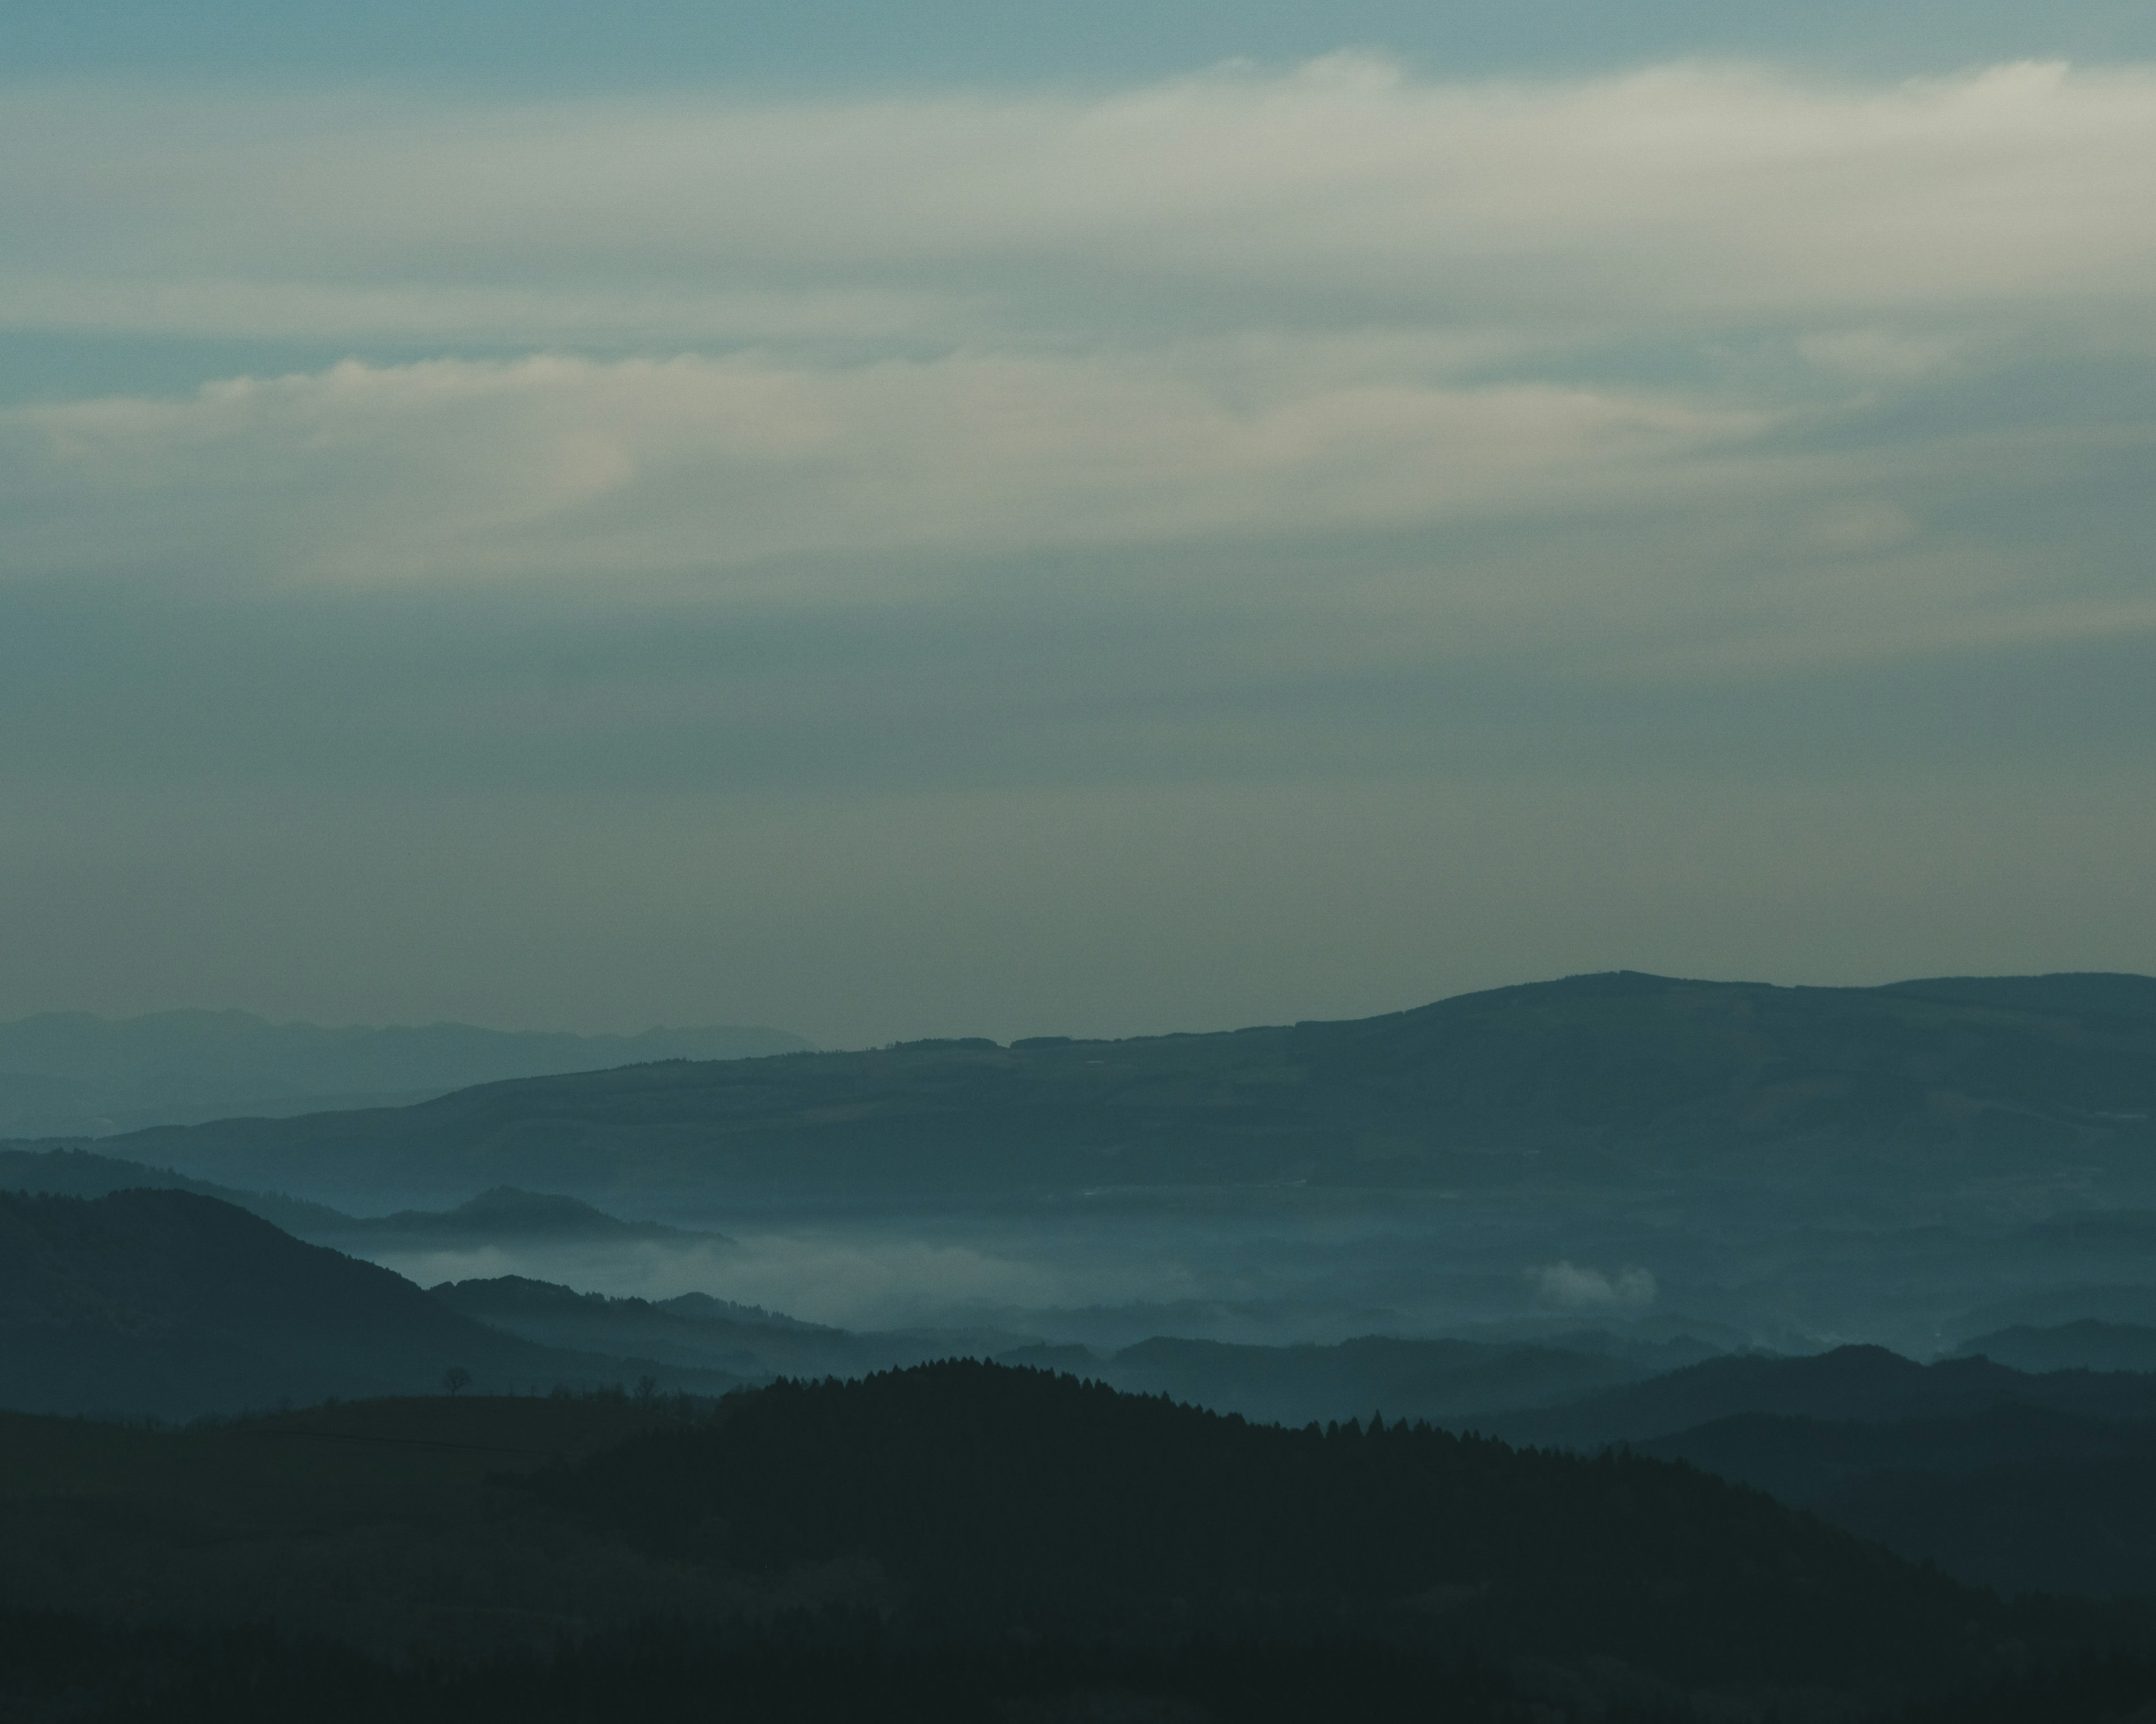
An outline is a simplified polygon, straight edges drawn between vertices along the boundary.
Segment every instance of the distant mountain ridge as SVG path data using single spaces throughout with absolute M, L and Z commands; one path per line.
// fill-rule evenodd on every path
M 665 1065 L 495 1084 L 410 1107 L 137 1133 L 125 1151 L 210 1177 L 326 1195 L 366 1170 L 420 1189 L 512 1183 L 596 1196 L 626 1188 L 756 1184 L 836 1193 L 1192 1185 L 1492 1188 L 1670 1178 L 1707 1168 L 1837 1190 L 1929 1188 L 1945 1157 L 1965 1175 L 2054 1174 L 2063 1161 L 2148 1183 L 2156 1124 L 2156 980 L 2109 975 L 1937 980 L 1871 988 L 1782 988 L 1615 973 L 1473 993 L 1386 1017 L 1111 1042 L 947 1040 L 771 1060 Z
M 1875 1422 L 1966 1416 L 2015 1404 L 2088 1418 L 2156 1420 L 2156 1375 L 2073 1370 L 2032 1374 L 1980 1357 L 1948 1359 L 1926 1366 L 1876 1346 L 1845 1346 L 1825 1353 L 1796 1357 L 1748 1355 L 1716 1358 L 1548 1408 L 1501 1417 L 1483 1427 L 1508 1441 L 1588 1449 L 1650 1439 L 1743 1415 L 1798 1416 L 1824 1420 Z
M 748 1027 L 655 1029 L 630 1036 L 502 1031 L 448 1022 L 421 1026 L 326 1028 L 304 1023 L 274 1023 L 244 1012 L 178 1011 L 113 1020 L 84 1013 L 48 1013 L 0 1024 L 0 1137 L 96 1137 L 148 1126 L 252 1115 L 280 1116 L 342 1106 L 403 1104 L 489 1081 L 678 1059 L 736 1059 L 803 1051 L 813 1044 L 782 1030 Z
M 725 1234 L 621 1219 L 577 1199 L 557 1194 L 533 1193 L 507 1185 L 495 1187 L 445 1211 L 404 1210 L 375 1218 L 343 1218 L 335 1227 L 317 1227 L 309 1236 L 344 1244 L 363 1244 L 370 1249 L 514 1241 L 521 1244 L 647 1241 L 684 1244 L 732 1245 L 734 1242 Z

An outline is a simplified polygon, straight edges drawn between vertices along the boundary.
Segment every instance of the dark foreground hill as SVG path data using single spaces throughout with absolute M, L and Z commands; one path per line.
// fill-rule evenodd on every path
M 26 1410 L 187 1416 L 326 1397 L 430 1390 L 457 1367 L 483 1385 L 634 1378 L 634 1365 L 550 1351 L 471 1321 L 390 1271 L 291 1238 L 257 1217 L 212 1198 L 177 1191 L 134 1190 L 91 1200 L 0 1193 L 0 1403 Z M 718 1390 L 735 1380 L 719 1373 L 697 1373 L 691 1386 Z
M 1861 1168 L 1867 1193 L 1936 1185 L 1943 1157 L 1966 1175 L 2138 1165 L 2156 1137 L 2156 980 L 2107 975 L 1932 981 L 1859 990 L 1689 982 L 1626 972 L 1474 993 L 1383 1018 L 1122 1041 L 940 1042 L 744 1061 L 672 1064 L 488 1085 L 413 1107 L 136 1133 L 121 1152 L 235 1183 L 322 1193 L 370 1182 L 463 1193 L 506 1183 L 594 1194 L 625 1187 L 758 1183 L 824 1192 L 1152 1185 L 1491 1186 L 1609 1180 L 1761 1155 L 1778 1179 L 1828 1188 Z
M 1724 1724 L 1736 1719 L 1845 1724 L 1929 1698 L 1967 1701 L 2019 1679 L 2057 1701 L 2052 1671 L 2094 1651 L 2143 1644 L 2146 1614 L 2063 1601 L 2002 1603 L 1734 1485 L 1658 1460 L 1528 1452 L 1395 1424 L 1291 1432 L 1029 1371 L 961 1363 L 817 1387 L 778 1385 L 704 1408 L 616 1397 L 358 1403 L 178 1434 L 0 1416 L 0 1714 L 116 1718 L 786 1719 L 1247 1721 L 1346 1716 L 1480 1724 Z M 2094 1724 L 2099 1711 L 2079 1702 L 1999 1716 Z M 2122 1665 L 2106 1697 L 2148 1676 Z
M 623 1531 L 652 1553 L 775 1575 L 804 1564 L 865 1557 L 910 1612 L 993 1635 L 1014 1626 L 1279 1634 L 1322 1621 L 1487 1657 L 1627 1670 L 1656 1692 L 1821 1688 L 1876 1695 L 1941 1680 L 1963 1660 L 1980 1669 L 2017 1635 L 2051 1636 L 2044 1613 L 2011 1609 L 1739 1487 L 1660 1461 L 1530 1452 L 1404 1424 L 1295 1430 L 1261 1426 L 1045 1373 L 956 1362 L 819 1387 L 780 1384 L 741 1398 L 713 1425 L 645 1434 L 542 1484 L 547 1501 Z

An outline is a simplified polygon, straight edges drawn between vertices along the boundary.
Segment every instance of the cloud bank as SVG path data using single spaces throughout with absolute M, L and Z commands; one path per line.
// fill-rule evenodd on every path
M 1281 74 L 1232 68 L 1115 90 L 583 98 L 18 85 L 0 114 L 1 379 L 0 576 L 0 782 L 11 798 L 0 882 L 28 912 L 3 952 L 21 1008 L 235 1003 L 323 1018 L 420 1012 L 629 1028 L 654 1018 L 783 1020 L 825 1042 L 928 1032 L 1158 1027 L 1406 1005 L 1455 987 L 1606 962 L 1830 979 L 1849 967 L 2156 967 L 2156 908 L 2118 861 L 2146 848 L 2156 604 L 2144 548 L 2156 532 L 2156 69 L 2022 63 L 1900 82 L 1702 61 L 1607 75 L 1447 84 L 1345 54 Z M 308 993 L 330 946 L 345 968 L 516 975 L 498 996 Z M 716 931 L 677 963 L 685 917 Z

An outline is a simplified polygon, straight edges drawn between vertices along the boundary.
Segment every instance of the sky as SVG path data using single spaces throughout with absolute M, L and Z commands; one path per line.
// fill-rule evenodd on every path
M 2142 4 L 1251 4 L 636 6 L 110 2 L 8 20 L 0 76 L 0 1014 L 236 1006 L 279 1018 L 631 1031 L 659 1023 L 771 1023 L 837 1046 L 935 1034 L 1134 1034 L 1383 1012 L 1476 988 L 1612 967 L 1799 983 L 2156 964 L 2156 10 Z

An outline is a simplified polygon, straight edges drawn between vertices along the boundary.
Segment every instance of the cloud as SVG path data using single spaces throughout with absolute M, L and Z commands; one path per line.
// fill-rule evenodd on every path
M 1246 374 L 1270 398 L 1237 405 L 1177 361 L 966 354 L 821 369 L 753 359 L 440 361 L 215 383 L 183 401 L 126 399 L 14 408 L 0 414 L 13 534 L 0 529 L 0 550 L 13 572 L 215 563 L 282 579 L 348 581 L 727 571 L 781 558 L 983 553 L 1404 526 L 1532 507 L 1539 513 L 1634 495 L 1671 456 L 1750 434 L 1758 418 L 1620 394 L 1524 383 L 1463 389 L 1344 374 L 1307 380 Z
M 1230 69 L 1089 99 L 1029 92 L 775 102 L 717 95 L 510 105 L 355 96 L 311 101 L 95 89 L 12 91 L 0 141 L 12 167 L 0 209 L 0 321 L 23 327 L 418 336 L 547 341 L 739 339 L 1116 340 L 1230 323 L 1486 325 L 1542 333 L 1831 318 L 1858 327 L 1907 315 L 2024 318 L 2067 305 L 2120 331 L 2148 304 L 2156 238 L 2156 73 L 2030 64 L 1896 85 L 1823 83 L 1742 66 L 1701 64 L 1550 83 L 1430 84 L 1370 59 L 1342 55 L 1281 77 Z
M 1089 95 L 1022 89 L 775 99 L 717 92 L 517 102 L 467 93 L 10 85 L 0 118 L 0 758 L 17 1008 L 224 999 L 317 1015 L 560 1016 L 776 1017 L 820 1038 L 1245 1021 L 1402 1005 L 1458 987 L 1605 965 L 1798 976 L 2129 963 L 2151 948 L 2142 856 L 2155 679 L 2156 68 L 2023 64 L 1903 83 L 1703 63 L 1561 80 L 1442 83 L 1354 55 L 1281 74 L 1235 69 Z
M 348 343 L 346 362 L 221 376 L 191 394 L 42 401 L 0 410 L 0 580 L 113 577 L 228 586 L 388 587 L 509 581 L 854 608 L 1010 590 L 1027 558 L 1106 557 L 1138 593 L 1182 588 L 1227 640 L 1290 613 L 1306 649 L 1376 666 L 1598 648 L 1605 673 L 1715 677 L 2148 629 L 2156 615 L 2110 551 L 2133 540 L 2148 445 L 2156 266 L 2156 70 L 2017 64 L 1950 79 L 1864 85 L 1711 64 L 1543 83 L 1433 84 L 1368 56 L 1339 55 L 1281 76 L 1234 69 L 1087 98 L 1026 91 L 779 101 L 719 95 L 520 104 L 360 94 L 310 100 L 133 89 L 17 90 L 0 123 L 0 327 L 90 335 Z M 2041 551 L 1971 524 L 2014 495 L 2047 528 Z M 2076 369 L 2096 367 L 2124 404 L 2094 422 Z
M 1653 1304 L 1658 1292 L 1655 1276 L 1643 1269 L 1629 1268 L 1613 1276 L 1601 1270 L 1563 1260 L 1527 1271 L 1539 1303 L 1564 1311 L 1637 1311 Z

